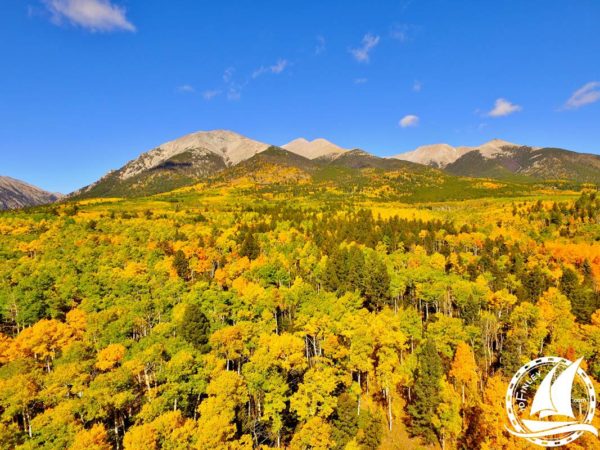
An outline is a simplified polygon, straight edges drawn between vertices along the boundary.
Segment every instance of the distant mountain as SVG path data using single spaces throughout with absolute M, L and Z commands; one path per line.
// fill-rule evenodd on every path
M 39 188 L 19 180 L 14 179 L 6 176 L 0 176 L 0 210 L 11 209 L 34 206 L 51 203 L 57 201 L 61 196 L 61 194 L 50 193 Z
M 409 161 L 430 166 L 443 168 L 459 159 L 464 155 L 475 150 L 479 150 L 484 157 L 492 157 L 501 152 L 505 148 L 521 147 L 521 145 L 512 143 L 498 139 L 495 139 L 476 147 L 462 146 L 458 147 L 454 147 L 448 144 L 435 144 L 422 146 L 412 151 L 392 156 L 391 158 Z
M 412 151 L 392 156 L 393 159 L 403 160 L 436 167 L 444 167 L 448 164 L 453 162 L 461 156 L 457 149 L 447 144 L 433 144 L 431 145 L 421 146 Z
M 422 171 L 428 169 L 422 165 L 398 160 L 378 157 L 362 150 L 357 149 L 345 151 L 341 153 L 327 154 L 314 159 L 310 159 L 292 152 L 283 148 L 272 146 L 266 150 L 239 164 L 233 168 L 227 170 L 226 173 L 245 173 L 270 165 L 299 169 L 310 174 L 314 174 L 328 168 L 337 168 L 352 169 L 358 171 L 365 169 L 376 169 L 382 171 L 390 171 L 405 170 Z
M 327 155 L 341 154 L 347 150 L 336 145 L 325 139 L 321 138 L 310 141 L 303 138 L 298 138 L 282 146 L 282 148 L 289 151 L 297 154 L 309 159 L 313 159 Z
M 73 193 L 74 197 L 95 197 L 148 195 L 167 191 L 193 183 L 199 179 L 213 174 L 247 159 L 269 148 L 268 144 L 255 141 L 233 132 L 224 130 L 196 132 L 158 146 L 134 159 L 118 170 L 110 172 L 96 182 Z
M 490 187 L 476 179 L 451 175 L 442 170 L 411 162 L 377 157 L 361 150 L 350 150 L 338 155 L 325 155 L 312 160 L 278 147 L 273 146 L 238 164 L 209 177 L 204 180 L 209 186 L 229 187 L 241 189 L 249 189 L 253 192 L 275 195 L 288 191 L 312 193 L 330 199 L 343 192 L 352 192 L 357 198 L 370 199 L 383 199 L 413 202 L 455 200 L 481 197 L 490 194 Z M 510 181 L 493 183 L 493 196 L 504 196 L 525 195 L 532 190 L 531 184 L 517 183 Z
M 490 141 L 478 146 L 472 147 L 462 146 L 464 147 L 458 147 L 459 153 L 465 154 L 471 151 L 478 151 L 486 158 L 493 158 L 506 152 L 510 149 L 524 147 L 523 145 L 519 144 L 512 143 L 501 139 L 494 139 Z
M 510 179 L 518 181 L 535 180 L 570 180 L 579 182 L 600 183 L 600 156 L 596 155 L 578 153 L 562 149 L 550 148 L 535 148 L 523 146 L 524 147 L 506 147 L 499 152 L 491 154 L 487 154 L 479 150 L 468 152 L 452 163 L 445 166 L 444 170 L 451 174 L 465 176 L 504 179 Z
M 413 151 L 397 155 L 391 158 L 415 162 L 433 167 L 442 168 L 447 172 L 454 175 L 482 178 L 492 178 L 525 182 L 540 180 L 566 180 L 582 182 L 600 183 L 600 156 L 596 155 L 579 153 L 563 149 L 532 147 L 517 144 L 498 139 L 494 139 L 479 146 L 471 147 L 466 146 L 454 147 L 447 144 L 438 144 L 419 147 Z
M 527 182 L 539 180 L 565 180 L 600 183 L 600 157 L 572 152 L 566 150 L 528 147 L 497 139 L 472 147 L 464 146 L 454 147 L 447 144 L 426 145 L 409 152 L 387 158 L 381 158 L 359 149 L 344 149 L 324 139 L 307 140 L 302 137 L 280 147 L 256 141 L 230 131 L 217 130 L 192 133 L 161 145 L 141 155 L 117 170 L 109 172 L 98 181 L 71 194 L 74 198 L 139 196 L 157 194 L 206 180 L 242 179 L 247 174 L 247 179 L 270 183 L 274 180 L 290 181 L 299 176 L 304 179 L 309 175 L 332 181 L 337 175 L 342 183 L 354 180 L 367 169 L 382 172 L 398 171 L 429 176 L 439 176 L 432 172 L 424 172 L 426 168 L 442 169 L 452 175 L 485 178 L 494 178 L 518 182 Z M 294 168 L 280 174 L 275 173 L 276 167 Z

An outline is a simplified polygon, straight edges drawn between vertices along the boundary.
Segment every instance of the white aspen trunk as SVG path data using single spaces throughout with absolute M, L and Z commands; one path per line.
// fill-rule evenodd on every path
M 118 425 L 116 416 L 115 414 L 114 421 L 114 426 L 115 438 L 116 446 L 117 450 L 119 450 L 120 446 L 119 445 L 119 440 Z
M 388 405 L 388 416 L 389 430 L 392 431 L 393 424 L 392 407 L 392 400 L 389 387 L 387 388 L 386 389 L 386 394 Z
M 149 392 L 151 391 L 151 386 L 147 370 L 147 368 L 144 368 L 144 378 L 148 393 Z
M 362 372 L 358 371 L 358 377 L 359 391 L 358 400 L 357 411 L 357 415 L 360 415 L 361 399 L 362 390 L 361 379 L 361 373 Z
M 306 335 L 305 338 L 305 352 L 307 361 L 309 361 L 309 348 L 308 339 L 308 335 Z

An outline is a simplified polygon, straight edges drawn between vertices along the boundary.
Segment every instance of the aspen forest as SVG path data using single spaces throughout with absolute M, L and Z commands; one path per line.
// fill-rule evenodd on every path
M 538 448 L 505 431 L 504 398 L 508 382 L 521 365 L 543 354 L 584 359 L 583 366 L 600 392 L 600 195 L 588 185 L 575 190 L 536 189 L 504 195 L 490 182 L 462 201 L 446 199 L 410 202 L 335 188 L 315 189 L 303 182 L 250 184 L 228 180 L 212 185 L 203 184 L 149 197 L 77 200 L 0 213 L 0 449 L 142 450 L 147 449 L 464 449 L 503 450 Z M 570 449 L 595 448 L 596 438 L 590 434 L 566 446 Z

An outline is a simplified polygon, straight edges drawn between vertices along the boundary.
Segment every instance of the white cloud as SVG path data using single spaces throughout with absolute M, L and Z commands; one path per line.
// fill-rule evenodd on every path
M 405 128 L 412 127 L 416 127 L 419 123 L 419 117 L 415 115 L 405 115 L 399 122 L 400 127 Z
M 261 66 L 260 68 L 255 70 L 252 74 L 252 78 L 254 79 L 268 73 L 276 74 L 280 74 L 285 70 L 289 63 L 286 59 L 279 59 L 276 63 L 270 66 L 264 67 L 266 66 Z
M 243 87 L 234 83 L 232 83 L 229 87 L 227 93 L 227 99 L 230 100 L 235 101 L 240 99 L 241 97 L 241 92 Z
M 202 93 L 202 97 L 206 100 L 208 101 L 221 94 L 221 91 L 219 90 L 207 90 Z
M 267 67 L 263 66 L 259 67 L 261 68 L 255 70 L 252 74 L 252 78 L 254 79 L 259 77 L 264 74 L 268 72 L 269 70 Z
M 222 78 L 225 83 L 227 83 L 231 81 L 234 73 L 235 72 L 235 68 L 231 67 L 228 67 L 224 72 Z
M 370 53 L 378 44 L 381 37 L 367 33 L 362 40 L 362 45 L 359 47 L 354 49 L 350 49 L 350 51 L 356 60 L 363 63 L 368 63 L 370 59 Z
M 271 72 L 275 74 L 278 74 L 284 71 L 288 64 L 288 60 L 280 59 L 276 64 L 270 67 Z
M 42 0 L 52 15 L 53 22 L 60 24 L 66 21 L 89 30 L 105 32 L 121 30 L 134 32 L 136 30 L 135 26 L 127 19 L 125 9 L 110 2 L 110 0 Z
M 408 41 L 409 37 L 408 33 L 410 27 L 407 25 L 398 25 L 398 24 L 393 26 L 392 30 L 390 32 L 390 37 L 399 41 L 403 43 Z
M 522 107 L 520 105 L 514 104 L 507 100 L 503 98 L 498 98 L 495 102 L 494 108 L 486 114 L 490 117 L 500 117 L 507 116 L 514 113 L 522 110 Z
M 228 100 L 238 100 L 241 98 L 241 94 L 243 86 L 238 83 L 234 81 L 235 67 L 228 67 L 224 72 L 222 76 L 223 81 L 226 85 L 226 96 Z M 223 92 L 220 90 L 208 90 L 203 93 L 204 100 L 210 100 L 216 96 L 221 94 Z
M 193 93 L 195 92 L 195 88 L 192 86 L 188 84 L 186 84 L 184 85 L 178 86 L 177 91 L 183 93 Z
M 291 65 L 287 59 L 279 59 L 277 62 L 269 66 L 262 66 L 254 71 L 245 80 L 240 82 L 239 77 L 236 77 L 236 69 L 233 67 L 229 67 L 224 70 L 222 77 L 223 82 L 219 88 L 202 92 L 203 98 L 208 101 L 218 96 L 223 95 L 230 101 L 236 101 L 241 99 L 243 90 L 255 80 L 263 75 L 270 74 L 278 75 L 285 71 Z
M 364 84 L 368 82 L 368 79 L 366 78 L 357 78 L 355 79 L 354 80 L 354 84 Z
M 322 54 L 326 49 L 326 42 L 324 37 L 322 36 L 317 36 L 317 44 L 315 48 L 315 54 L 318 55 Z
M 600 100 L 600 82 L 594 81 L 586 84 L 582 87 L 573 93 L 567 101 L 564 106 L 567 109 L 576 109 L 586 105 L 594 103 Z
M 422 82 L 418 81 L 414 81 L 412 89 L 415 92 L 419 92 L 421 91 L 423 86 Z

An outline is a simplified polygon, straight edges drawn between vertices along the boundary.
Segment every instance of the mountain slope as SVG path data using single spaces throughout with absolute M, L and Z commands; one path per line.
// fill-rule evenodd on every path
M 124 197 L 146 195 L 150 195 L 168 191 L 191 184 L 202 178 L 225 169 L 227 165 L 224 158 L 205 149 L 190 149 L 169 158 L 150 168 L 124 178 L 122 174 L 123 169 L 116 171 L 111 171 L 97 182 L 75 193 L 75 197 L 85 198 L 98 197 Z
M 256 173 L 269 167 L 277 166 L 282 169 L 294 169 L 317 179 L 328 179 L 336 182 L 335 176 L 351 174 L 358 176 L 365 170 L 375 170 L 381 172 L 391 172 L 404 170 L 417 173 L 430 172 L 434 170 L 421 165 L 404 161 L 381 158 L 358 149 L 352 150 L 337 154 L 328 154 L 314 159 L 310 159 L 279 147 L 272 146 L 268 149 L 213 177 L 218 180 L 231 179 L 247 176 L 255 177 Z
M 495 139 L 478 146 L 473 147 L 465 146 L 453 147 L 447 144 L 434 144 L 420 147 L 413 151 L 393 156 L 389 159 L 398 159 L 440 168 L 454 175 L 482 178 L 493 178 L 523 182 L 541 180 L 567 180 L 579 182 L 600 183 L 600 156 L 589 154 L 584 154 L 562 149 L 550 148 L 539 148 L 520 145 L 499 139 Z
M 61 197 L 61 195 L 48 192 L 29 184 L 19 180 L 4 176 L 0 176 L 0 210 L 11 209 L 33 206 L 55 202 Z
M 308 196 L 315 196 L 327 201 L 341 198 L 348 193 L 352 193 L 355 199 L 372 200 L 396 200 L 406 202 L 441 201 L 477 198 L 488 196 L 505 196 L 524 195 L 532 191 L 531 184 L 523 184 L 510 181 L 505 182 L 487 183 L 477 179 L 450 175 L 442 170 L 411 162 L 377 157 L 361 150 L 351 150 L 339 155 L 326 155 L 312 160 L 278 147 L 270 148 L 235 166 L 226 169 L 210 177 L 200 187 L 201 191 L 209 188 L 242 189 L 242 193 L 267 194 L 271 199 L 273 195 L 291 194 L 298 195 L 302 192 Z
M 479 150 L 469 152 L 444 168 L 447 172 L 455 175 L 504 179 L 525 180 L 570 180 L 580 182 L 600 183 L 600 155 L 583 154 L 561 149 L 549 148 L 514 147 L 512 148 L 504 148 L 501 152 L 485 155 Z
M 346 150 L 336 145 L 325 139 L 321 138 L 310 141 L 303 138 L 298 138 L 282 146 L 282 148 L 289 151 L 297 154 L 309 159 L 313 159 L 330 154 L 339 154 L 345 152 Z
M 481 145 L 473 147 L 463 146 L 457 147 L 458 152 L 462 154 L 477 150 L 486 158 L 492 158 L 497 155 L 502 154 L 510 149 L 521 147 L 525 147 L 522 145 L 513 143 L 500 139 L 494 139 Z
M 116 171 L 112 171 L 96 182 L 72 194 L 74 197 L 125 196 L 148 195 L 167 191 L 190 184 L 201 178 L 209 176 L 226 168 L 237 164 L 269 148 L 268 144 L 252 140 L 231 131 L 216 130 L 205 132 L 196 132 L 163 144 L 141 155 Z
M 230 182 L 234 180 L 240 181 L 244 179 L 250 182 L 260 184 L 272 184 L 294 182 L 310 179 L 311 175 L 321 166 L 318 163 L 295 153 L 279 147 L 271 146 L 266 150 L 257 154 L 250 158 L 238 164 L 212 176 L 210 182 Z
M 417 170 L 420 165 L 405 161 L 387 158 L 381 158 L 359 149 L 355 149 L 342 153 L 325 155 L 315 159 L 316 162 L 325 165 L 342 167 L 356 169 L 370 169 L 393 170 L 402 169 L 409 166 Z

